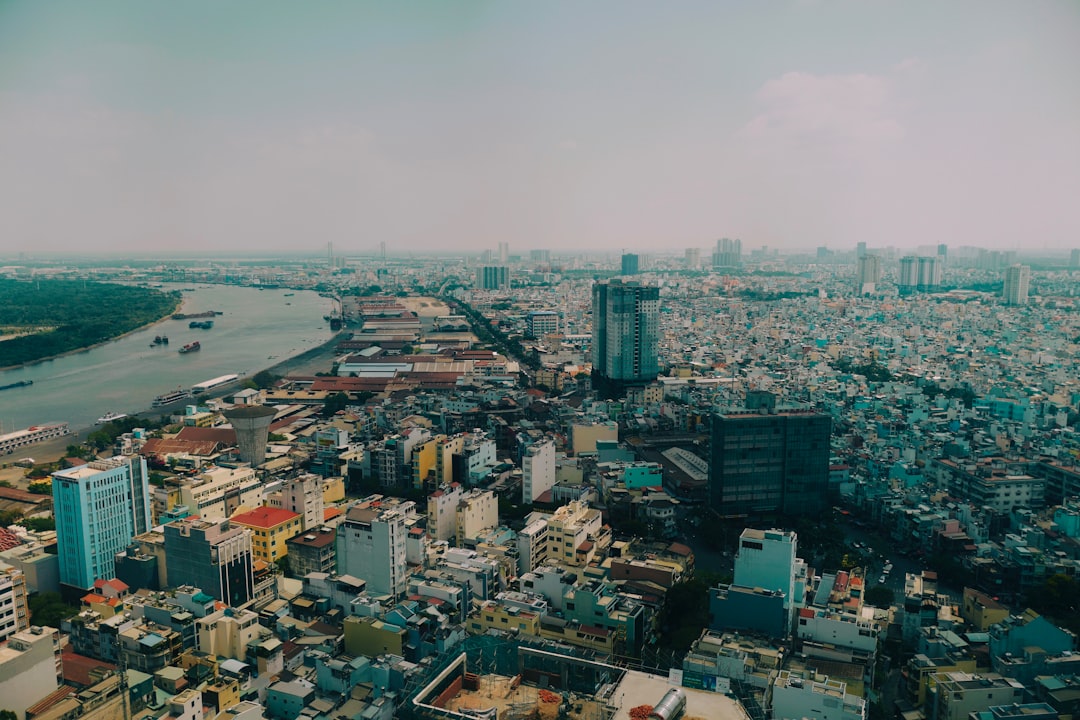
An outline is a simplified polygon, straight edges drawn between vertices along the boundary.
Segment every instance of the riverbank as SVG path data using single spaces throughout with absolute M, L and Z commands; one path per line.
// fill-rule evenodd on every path
M 336 347 L 345 331 L 338 331 L 326 341 L 299 354 L 263 369 L 276 375 L 313 375 L 317 372 L 327 372 L 336 358 Z M 98 426 L 90 426 L 72 430 L 71 434 L 36 444 L 22 449 L 17 459 L 24 457 L 33 457 L 37 463 L 55 462 L 65 456 L 68 445 L 83 443 Z M 158 419 L 175 414 L 184 404 L 180 404 L 167 408 L 156 408 L 152 407 L 128 414 L 154 419 Z M 230 395 L 236 392 L 236 386 L 232 385 L 225 389 L 221 389 L 202 395 L 199 399 L 214 399 Z
M 160 324 L 171 318 L 173 314 L 180 311 L 186 299 L 182 295 L 178 303 L 166 314 L 158 319 L 127 331 L 123 333 L 97 343 L 26 362 L 8 366 L 0 367 L 0 372 L 31 367 L 43 363 L 85 352 L 120 340 L 133 334 Z

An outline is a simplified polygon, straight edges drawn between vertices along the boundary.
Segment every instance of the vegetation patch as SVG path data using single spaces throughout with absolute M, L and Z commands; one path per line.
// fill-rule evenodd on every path
M 0 343 L 0 367 L 20 365 L 78 350 L 109 340 L 156 321 L 172 313 L 181 301 L 178 293 L 166 293 L 149 288 L 69 280 L 39 280 L 27 281 L 2 279 L 0 283 L 0 328 L 4 328 L 5 336 L 15 335 Z

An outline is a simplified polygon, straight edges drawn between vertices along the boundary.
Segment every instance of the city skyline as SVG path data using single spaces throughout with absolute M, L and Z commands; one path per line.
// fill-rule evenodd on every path
M 1080 241 L 1080 211 L 1073 200 L 1080 188 L 1080 91 L 1069 75 L 1080 59 L 1080 8 L 1070 3 L 860 3 L 801 0 L 776 5 L 692 4 L 672 9 L 635 3 L 452 6 L 323 4 L 316 9 L 279 4 L 169 5 L 119 2 L 39 4 L 22 0 L 0 7 L 0 189 L 9 203 L 0 224 L 0 254 L 291 252 L 334 245 L 343 254 L 434 252 L 453 247 L 472 254 L 508 243 L 511 256 L 537 249 L 618 253 L 710 247 L 721 237 L 740 238 L 747 249 L 853 248 L 858 241 L 877 247 L 943 243 L 1003 250 L 1066 252 Z

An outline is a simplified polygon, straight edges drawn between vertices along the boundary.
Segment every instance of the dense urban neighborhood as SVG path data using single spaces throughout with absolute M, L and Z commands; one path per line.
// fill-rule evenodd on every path
M 1050 720 L 1080 713 L 1080 253 L 1041 257 L 940 244 L 908 251 L 867 247 L 792 255 L 725 239 L 677 254 L 567 255 L 539 249 L 513 255 L 507 242 L 480 255 L 342 257 L 150 262 L 88 266 L 30 262 L 0 268 L 3 281 L 28 292 L 33 282 L 90 281 L 199 297 L 203 287 L 232 286 L 286 305 L 309 294 L 329 302 L 330 341 L 286 366 L 269 356 L 263 372 L 225 375 L 160 396 L 100 407 L 101 424 L 73 435 L 56 417 L 0 437 L 0 709 L 16 720 L 311 720 L 421 718 L 436 720 L 785 720 Z M 192 325 L 212 353 L 214 310 L 198 306 Z M 14 383 L 2 393 L 36 392 L 40 383 Z M 4 334 L 33 335 L 33 328 L 3 327 Z

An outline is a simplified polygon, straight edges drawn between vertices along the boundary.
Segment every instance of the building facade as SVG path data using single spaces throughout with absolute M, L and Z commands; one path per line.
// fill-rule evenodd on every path
M 244 606 L 254 598 L 253 558 L 251 532 L 246 528 L 232 525 L 226 520 L 209 521 L 193 518 L 186 518 L 165 525 L 164 531 L 167 577 L 168 584 L 174 586 L 188 585 L 200 588 L 209 595 L 234 607 Z
M 1026 305 L 1028 301 L 1028 295 L 1030 284 L 1030 266 L 1016 264 L 1009 267 L 1005 273 L 1003 292 L 1003 298 L 1006 304 L 1013 305 Z
M 529 504 L 534 502 L 545 492 L 553 487 L 556 481 L 555 446 L 552 440 L 544 440 L 527 447 L 522 457 L 522 503 Z
M 623 281 L 617 279 L 604 283 L 596 283 L 593 287 L 593 372 L 606 380 L 630 384 L 643 384 L 655 380 L 659 372 L 658 355 L 659 327 L 659 288 L 634 281 Z
M 89 589 L 97 579 L 109 579 L 114 577 L 114 556 L 123 551 L 135 535 L 146 532 L 150 526 L 150 504 L 146 461 L 136 456 L 118 456 L 105 460 L 93 461 L 81 466 L 52 473 L 52 481 L 61 583 L 78 589 Z
M 370 498 L 353 505 L 347 510 L 344 521 L 337 528 L 338 573 L 351 575 L 365 581 L 371 594 L 400 596 L 404 592 L 408 581 L 405 544 L 408 529 L 407 519 L 415 518 L 415 505 L 411 502 L 392 503 Z
M 830 442 L 832 424 L 830 416 L 806 411 L 778 411 L 765 414 L 754 412 L 719 413 L 713 416 L 709 491 L 711 505 L 720 515 L 728 517 L 751 516 L 780 512 L 794 515 L 818 513 L 827 507 Z

